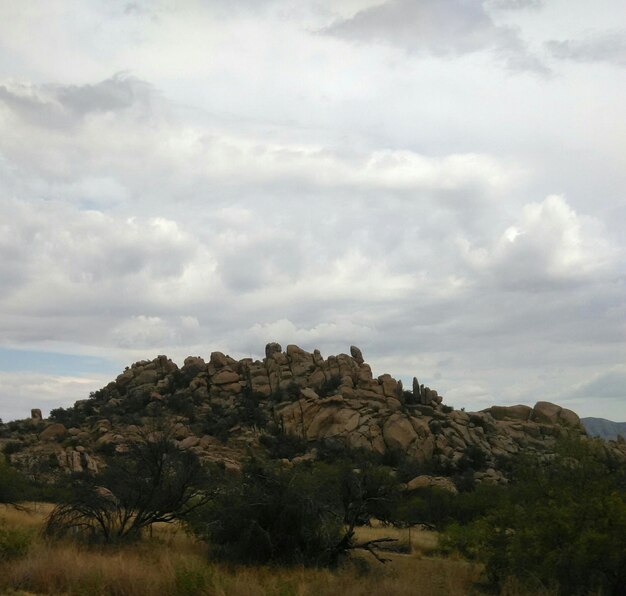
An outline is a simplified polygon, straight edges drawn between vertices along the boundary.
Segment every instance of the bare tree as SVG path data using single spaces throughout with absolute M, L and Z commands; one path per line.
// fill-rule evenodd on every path
M 209 495 L 208 473 L 194 452 L 179 447 L 173 440 L 171 429 L 142 430 L 130 439 L 124 452 L 111 457 L 105 470 L 96 476 L 86 476 L 74 485 L 71 498 L 66 502 L 58 505 L 49 516 L 45 528 L 45 535 L 56 537 L 71 534 L 93 541 L 113 542 L 138 538 L 144 529 L 158 522 L 168 523 L 186 518 L 191 511 L 207 502 Z

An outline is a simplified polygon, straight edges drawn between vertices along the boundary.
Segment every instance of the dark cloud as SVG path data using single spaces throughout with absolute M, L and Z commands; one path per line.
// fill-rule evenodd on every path
M 572 40 L 553 40 L 546 42 L 546 47 L 555 58 L 577 62 L 603 62 L 626 68 L 626 30 L 608 32 L 591 36 L 586 39 Z
M 410 52 L 431 54 L 436 56 L 451 57 L 487 50 L 494 51 L 510 69 L 522 71 L 527 70 L 547 74 L 547 69 L 538 59 L 530 54 L 514 28 L 496 25 L 481 3 L 462 0 L 389 0 L 383 4 L 374 6 L 361 11 L 350 18 L 338 22 L 324 29 L 324 33 L 347 39 L 365 42 L 381 42 L 396 46 Z

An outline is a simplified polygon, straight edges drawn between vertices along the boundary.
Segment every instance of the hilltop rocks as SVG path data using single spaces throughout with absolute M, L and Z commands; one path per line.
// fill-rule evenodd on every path
M 498 467 L 500 462 L 521 452 L 550 456 L 560 435 L 583 433 L 577 414 L 548 402 L 539 402 L 532 408 L 524 405 L 492 407 L 482 412 L 469 413 L 448 408 L 437 391 L 413 379 L 412 391 L 405 391 L 401 381 L 386 373 L 375 377 L 358 347 L 350 346 L 350 353 L 323 357 L 319 350 L 309 352 L 291 343 L 285 350 L 275 341 L 265 346 L 265 358 L 236 360 L 221 352 L 212 351 L 207 363 L 200 355 L 186 358 L 181 368 L 165 356 L 135 363 L 91 398 L 75 403 L 70 432 L 60 423 L 46 425 L 37 438 L 38 425 L 28 423 L 30 437 L 19 437 L 25 451 L 10 456 L 28 468 L 39 457 L 46 461 L 53 453 L 62 471 L 94 470 L 101 458 L 125 449 L 128 437 L 153 416 L 165 414 L 176 427 L 175 437 L 181 448 L 190 449 L 204 459 L 223 463 L 227 468 L 235 471 L 246 454 L 261 448 L 263 435 L 271 432 L 296 436 L 309 447 L 304 457 L 313 458 L 317 447 L 325 442 L 421 462 L 431 462 L 453 473 L 471 473 L 478 482 L 504 482 Z M 412 480 L 410 486 L 438 485 L 438 476 Z
M 41 421 L 42 419 L 42 413 L 40 409 L 31 409 L 31 420 L 36 421 Z

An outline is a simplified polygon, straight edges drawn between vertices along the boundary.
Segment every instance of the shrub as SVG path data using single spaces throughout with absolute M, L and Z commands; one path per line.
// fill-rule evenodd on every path
M 76 410 L 74 407 L 64 408 L 61 407 L 50 410 L 49 420 L 60 423 L 67 427 L 80 426 L 82 419 L 81 415 Z
M 301 437 L 283 432 L 279 432 L 272 435 L 265 434 L 261 436 L 259 440 L 261 444 L 267 448 L 269 454 L 272 459 L 291 459 L 305 453 L 307 449 L 307 441 Z
M 290 469 L 278 466 L 262 465 L 252 462 L 245 467 L 241 478 L 231 479 L 217 494 L 212 502 L 197 510 L 189 519 L 189 527 L 198 536 L 212 544 L 218 557 L 241 563 L 269 563 L 320 565 L 329 564 L 335 557 L 337 546 L 341 542 L 343 523 L 337 511 L 340 507 L 332 476 L 298 467 Z
M 595 593 L 619 595 L 626 591 L 626 493 L 623 483 L 624 468 L 613 470 L 604 457 L 603 450 L 589 443 L 575 442 L 563 445 L 561 452 L 547 464 L 525 460 L 518 468 L 514 483 L 494 509 L 474 521 L 468 529 L 461 531 L 455 527 L 449 535 L 449 542 L 467 554 L 473 554 L 484 560 L 490 582 L 501 587 L 510 576 L 533 587 L 538 582 L 547 587 L 555 587 L 559 594 L 574 595 Z
M 17 505 L 18 502 L 26 500 L 29 493 L 29 488 L 27 480 L 16 470 L 5 462 L 4 456 L 0 453 L 0 503 L 4 504 Z
M 28 532 L 16 529 L 7 529 L 0 527 L 0 561 L 6 561 L 24 556 L 28 551 L 32 542 L 32 535 Z
M 3 452 L 6 456 L 16 453 L 20 452 L 25 446 L 22 441 L 10 441 L 5 444 Z
M 333 375 L 322 382 L 317 392 L 320 398 L 327 397 L 332 395 L 336 393 L 336 390 L 340 387 L 341 383 L 341 377 L 338 375 Z
M 95 477 L 85 476 L 76 479 L 70 499 L 56 507 L 47 519 L 45 530 L 47 536 L 56 537 L 72 534 L 89 541 L 112 542 L 137 539 L 143 529 L 157 522 L 167 523 L 185 518 L 193 509 L 203 504 L 207 498 L 207 473 L 193 452 L 181 449 L 172 441 L 169 429 L 158 429 L 139 434 L 128 444 L 128 450 L 110 459 L 106 468 Z

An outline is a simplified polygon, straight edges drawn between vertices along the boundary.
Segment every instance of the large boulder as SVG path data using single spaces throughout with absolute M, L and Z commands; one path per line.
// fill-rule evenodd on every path
M 556 424 L 558 420 L 558 415 L 561 409 L 561 407 L 553 403 L 540 401 L 542 402 L 537 402 L 533 409 L 532 420 L 536 422 L 551 424 Z
M 433 488 L 437 488 L 448 491 L 457 495 L 458 490 L 450 478 L 437 476 L 421 475 L 414 478 L 407 483 L 407 491 L 413 491 L 422 488 L 432 487 Z
M 516 405 L 514 406 L 493 406 L 483 411 L 483 412 L 490 413 L 493 418 L 497 420 L 509 420 L 530 421 L 533 411 L 531 407 L 524 405 Z
M 59 423 L 52 423 L 45 428 L 39 435 L 39 439 L 43 441 L 52 441 L 61 440 L 66 437 L 67 432 L 66 428 L 63 424 Z
M 274 354 L 282 352 L 282 348 L 280 344 L 276 342 L 271 342 L 266 345 L 265 350 L 265 354 L 267 359 L 270 359 Z
M 203 358 L 196 356 L 190 356 L 184 359 L 184 364 L 182 370 L 183 374 L 190 379 L 196 376 L 202 372 L 207 372 L 207 366 Z
M 406 452 L 409 447 L 417 438 L 417 434 L 411 423 L 407 417 L 399 413 L 394 413 L 388 418 L 383 427 L 383 436 L 385 443 L 389 449 Z
M 231 370 L 225 368 L 216 373 L 211 379 L 212 383 L 216 385 L 223 385 L 235 383 L 239 381 L 239 375 Z

